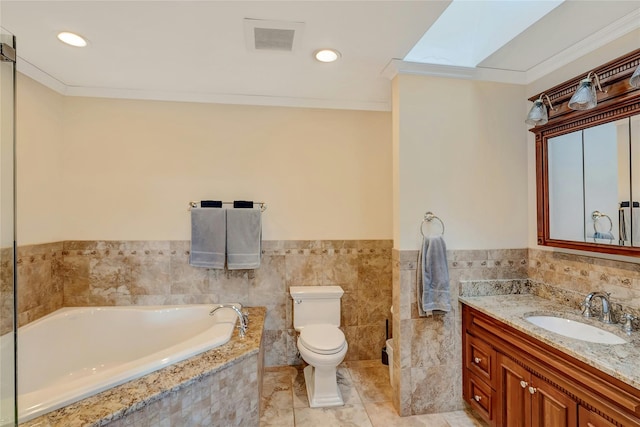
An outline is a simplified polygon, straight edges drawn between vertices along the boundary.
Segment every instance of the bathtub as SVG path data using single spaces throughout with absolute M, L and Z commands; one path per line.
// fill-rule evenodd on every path
M 106 307 L 64 308 L 18 329 L 18 416 L 21 423 L 113 387 L 224 344 L 230 340 L 238 315 L 231 309 L 219 310 L 211 317 L 208 312 L 216 305 L 197 305 L 138 307 Z

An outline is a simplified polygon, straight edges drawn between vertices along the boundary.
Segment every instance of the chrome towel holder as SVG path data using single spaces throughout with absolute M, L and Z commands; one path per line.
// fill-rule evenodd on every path
M 445 230 L 445 226 L 443 221 L 437 216 L 430 211 L 428 211 L 424 214 L 424 218 L 420 226 L 420 232 L 423 237 L 427 237 L 426 236 L 423 229 L 426 223 L 430 223 L 434 220 L 436 220 L 440 223 L 442 230 L 440 235 L 444 235 Z
M 196 201 L 193 201 L 189 202 L 189 211 L 193 208 L 198 208 L 200 207 L 200 203 Z M 267 207 L 265 202 L 254 202 L 252 203 L 256 204 L 260 206 L 261 213 L 262 212 L 266 211 Z M 224 205 L 232 205 L 235 203 L 232 201 L 225 201 L 221 202 Z
M 594 228 L 594 232 L 598 232 L 596 225 L 601 218 L 606 218 L 609 222 L 610 224 L 608 232 L 611 233 L 613 228 L 613 224 L 611 219 L 608 215 L 601 212 L 597 210 L 594 210 L 592 214 L 593 224 Z

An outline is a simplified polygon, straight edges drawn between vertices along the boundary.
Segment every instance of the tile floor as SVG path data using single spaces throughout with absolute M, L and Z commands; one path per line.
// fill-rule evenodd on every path
M 388 368 L 379 361 L 343 362 L 338 369 L 339 384 L 346 406 L 334 408 L 309 408 L 302 369 L 295 367 L 268 368 L 264 371 L 260 427 L 274 426 L 283 427 L 331 427 L 336 426 L 375 427 L 480 427 L 484 425 L 471 414 L 465 411 L 405 417 L 399 417 L 393 407 Z

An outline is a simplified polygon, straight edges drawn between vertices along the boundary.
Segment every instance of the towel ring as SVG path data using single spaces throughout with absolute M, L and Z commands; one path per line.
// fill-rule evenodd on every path
M 441 225 L 442 229 L 441 235 L 444 235 L 445 230 L 445 226 L 442 220 L 431 212 L 429 211 L 425 213 L 424 218 L 420 226 L 420 232 L 423 237 L 427 237 L 426 236 L 423 229 L 425 223 L 431 223 L 434 219 L 438 221 Z
M 613 224 L 611 218 L 607 215 L 596 210 L 597 211 L 593 211 L 592 215 L 594 231 L 595 233 L 599 233 L 598 229 L 597 229 L 596 225 L 601 218 L 607 218 L 610 224 L 610 226 L 608 232 L 610 233 L 612 232 Z

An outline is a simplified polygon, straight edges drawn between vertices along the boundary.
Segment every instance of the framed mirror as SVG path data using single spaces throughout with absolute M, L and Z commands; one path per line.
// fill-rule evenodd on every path
M 599 92 L 595 108 L 577 111 L 569 109 L 567 103 L 588 72 L 544 92 L 557 110 L 550 109 L 548 122 L 530 129 L 536 136 L 538 244 L 542 245 L 634 256 L 640 256 L 640 89 L 630 85 L 629 78 L 640 64 L 640 49 L 591 71 L 599 76 L 604 92 Z M 529 100 L 534 101 L 540 98 L 540 93 Z

